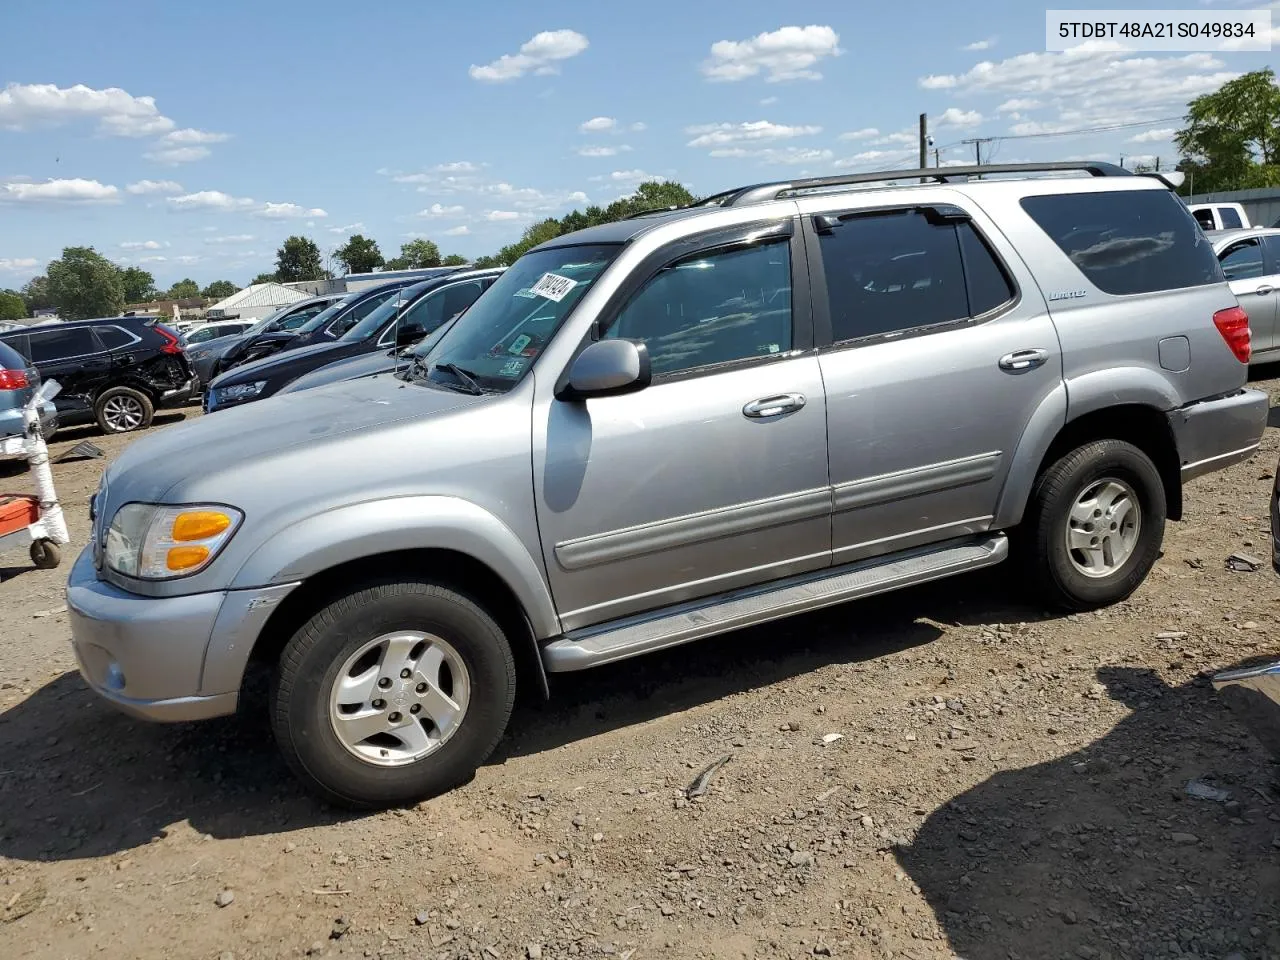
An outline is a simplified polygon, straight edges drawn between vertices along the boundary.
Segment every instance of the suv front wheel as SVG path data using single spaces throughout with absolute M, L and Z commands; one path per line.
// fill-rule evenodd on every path
M 128 387 L 111 387 L 100 394 L 95 404 L 95 415 L 99 428 L 105 433 L 123 433 L 146 428 L 151 423 L 154 412 L 154 405 L 150 397 L 138 390 Z
M 516 674 L 512 651 L 500 627 L 479 604 L 449 588 L 421 580 L 374 582 L 358 588 L 323 607 L 294 634 L 281 655 L 272 692 L 272 722 L 279 746 L 294 772 L 323 798 L 346 807 L 364 808 L 403 805 L 438 795 L 469 779 L 494 749 L 506 726 L 514 702 Z
M 1043 597 L 1054 606 L 1076 611 L 1098 608 L 1123 601 L 1141 585 L 1157 559 L 1161 549 L 1167 507 L 1163 482 L 1152 460 L 1137 447 L 1119 440 L 1099 440 L 1083 445 L 1054 462 L 1040 476 L 1027 509 L 1023 537 L 1030 571 Z

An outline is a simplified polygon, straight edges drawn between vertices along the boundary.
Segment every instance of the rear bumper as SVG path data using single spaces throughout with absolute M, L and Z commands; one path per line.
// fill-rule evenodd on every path
M 194 395 L 199 382 L 197 377 L 192 376 L 179 387 L 165 391 L 161 394 L 160 407 L 168 407 L 180 405 L 190 400 Z
M 1258 450 L 1266 425 L 1269 408 L 1269 396 L 1261 391 L 1246 389 L 1230 395 L 1187 405 L 1169 413 L 1168 417 L 1180 460 L 1182 478 L 1184 482 L 1246 460 Z
M 0 438 L 9 437 L 22 437 L 25 433 L 24 415 L 21 408 L 0 409 Z M 41 427 L 44 436 L 47 440 L 55 433 L 59 425 L 58 412 L 53 402 L 47 400 L 42 402 L 40 415 Z

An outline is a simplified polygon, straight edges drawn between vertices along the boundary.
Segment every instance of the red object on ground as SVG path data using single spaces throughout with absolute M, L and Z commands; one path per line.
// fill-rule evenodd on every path
M 39 500 L 34 496 L 14 494 L 0 494 L 0 536 L 21 530 L 40 519 Z

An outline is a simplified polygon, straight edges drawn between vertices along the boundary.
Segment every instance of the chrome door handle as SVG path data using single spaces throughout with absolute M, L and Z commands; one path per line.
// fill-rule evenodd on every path
M 1037 348 L 1017 351 L 1007 354 L 1000 358 L 999 363 L 1000 368 L 1007 371 L 1019 371 L 1026 370 L 1041 366 L 1048 361 L 1049 356 L 1047 350 Z
M 1270 285 L 1264 284 L 1256 288 L 1253 292 L 1257 295 L 1264 296 L 1272 293 L 1276 288 Z
M 798 411 L 806 404 L 806 398 L 800 393 L 790 393 L 761 398 L 746 404 L 742 410 L 744 416 L 756 419 L 762 419 L 771 418 Z

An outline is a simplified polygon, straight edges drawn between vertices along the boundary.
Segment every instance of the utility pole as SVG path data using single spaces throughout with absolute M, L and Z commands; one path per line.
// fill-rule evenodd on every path
M 925 169 L 928 165 L 928 131 L 927 114 L 921 113 L 919 116 L 919 169 Z
M 975 147 L 976 162 L 978 166 L 982 166 L 981 148 L 984 143 L 992 143 L 997 138 L 988 137 L 986 138 L 976 138 L 963 140 L 961 143 L 966 145 L 971 144 Z
M 934 149 L 935 168 L 940 168 L 940 149 Z

